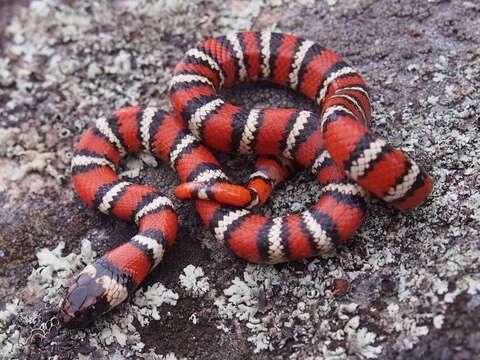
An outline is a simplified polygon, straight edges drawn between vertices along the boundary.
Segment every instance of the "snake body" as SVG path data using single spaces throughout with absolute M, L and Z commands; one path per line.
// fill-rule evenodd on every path
M 335 54 L 313 42 L 291 35 L 266 32 L 242 32 L 204 41 L 188 51 L 174 69 L 169 91 L 174 111 L 171 115 L 154 107 L 130 107 L 117 110 L 110 117 L 100 120 L 83 135 L 77 146 L 72 162 L 73 184 L 81 198 L 104 213 L 137 223 L 139 231 L 130 241 L 107 253 L 84 269 L 69 290 L 60 311 L 61 318 L 67 326 L 80 327 L 122 302 L 161 260 L 166 248 L 172 245 L 177 231 L 176 215 L 169 199 L 155 189 L 120 180 L 114 172 L 120 161 L 129 152 L 148 152 L 172 166 L 183 182 L 174 193 L 181 198 L 195 198 L 198 213 L 215 237 L 238 256 L 256 263 L 276 263 L 305 258 L 330 251 L 336 246 L 345 243 L 361 224 L 371 193 L 404 211 L 421 203 L 431 191 L 433 181 L 416 163 L 375 135 L 367 127 L 371 114 L 370 100 L 365 83 L 356 71 Z M 323 187 L 320 199 L 311 209 L 290 216 L 270 218 L 254 214 L 250 210 L 253 206 L 264 203 L 275 185 L 284 180 L 288 173 L 289 163 L 283 159 L 297 163 L 311 170 Z M 217 92 L 238 82 L 265 80 L 287 87 L 308 97 L 321 108 L 320 114 L 292 109 L 245 109 L 225 102 Z M 247 187 L 232 185 L 207 147 L 234 153 L 261 155 Z

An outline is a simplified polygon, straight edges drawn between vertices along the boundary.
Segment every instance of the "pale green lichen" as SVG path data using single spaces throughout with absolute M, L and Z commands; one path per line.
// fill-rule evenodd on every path
M 184 274 L 181 274 L 179 278 L 181 286 L 189 292 L 192 296 L 197 297 L 204 295 L 210 288 L 208 280 L 208 277 L 204 276 L 205 275 L 203 269 L 190 264 L 184 268 Z
M 480 166 L 478 129 L 475 122 L 480 116 L 480 102 L 477 83 L 480 70 L 478 56 L 466 61 L 458 58 L 456 54 L 444 51 L 442 56 L 430 61 L 407 64 L 408 76 L 401 79 L 402 86 L 421 87 L 427 78 L 433 88 L 398 112 L 385 104 L 385 97 L 374 91 L 374 129 L 413 155 L 422 154 L 435 179 L 434 191 L 427 205 L 410 214 L 397 215 L 391 220 L 392 212 L 375 204 L 366 223 L 355 238 L 364 255 L 349 250 L 321 260 L 310 260 L 305 266 L 307 270 L 299 272 L 287 266 L 279 270 L 266 266 L 247 266 L 243 274 L 236 274 L 230 283 L 208 278 L 209 289 L 218 291 L 222 296 L 212 299 L 222 319 L 216 325 L 220 331 L 236 335 L 239 325 L 252 345 L 252 351 L 280 350 L 287 340 L 293 342 L 291 359 L 336 359 L 382 357 L 380 351 L 388 346 L 399 351 L 411 348 L 429 331 L 430 323 L 437 329 L 443 326 L 448 304 L 454 303 L 461 293 L 479 297 L 480 279 L 475 274 L 480 255 L 476 240 L 479 236 L 480 200 L 476 187 Z M 28 66 L 19 69 L 8 59 L 0 59 L 0 85 L 11 89 L 1 89 L 9 127 L 0 131 L 0 155 L 18 161 L 19 167 L 29 162 L 26 151 L 34 151 L 39 157 L 66 148 L 58 143 L 74 136 L 66 125 L 73 124 L 76 136 L 95 118 L 116 107 L 137 103 L 142 98 L 153 105 L 167 105 L 167 96 L 144 96 L 147 89 L 156 88 L 159 95 L 166 92 L 171 65 L 182 56 L 182 51 L 167 36 L 179 36 L 186 46 L 217 33 L 249 28 L 261 14 L 275 7 L 296 6 L 295 2 L 279 0 L 237 3 L 247 5 L 234 8 L 228 2 L 206 1 L 215 11 L 214 16 L 199 16 L 192 9 L 203 6 L 205 2 L 160 1 L 124 1 L 115 9 L 105 2 L 78 2 L 72 7 L 53 0 L 32 2 L 27 14 L 14 18 L 7 30 L 9 53 Z M 159 284 L 137 294 L 132 305 L 124 305 L 124 315 L 110 314 L 107 320 L 98 323 L 102 336 L 88 338 L 100 354 L 119 358 L 123 355 L 114 346 L 125 346 L 137 354 L 147 354 L 134 323 L 136 318 L 142 325 L 153 319 L 160 320 L 159 308 L 178 301 L 178 295 Z M 92 251 L 83 249 L 80 257 L 63 256 L 61 247 L 50 251 L 38 253 L 39 266 L 29 280 L 45 302 L 57 303 L 62 289 L 92 255 Z M 294 185 L 287 185 L 283 200 L 275 201 L 272 212 L 286 202 L 288 209 L 299 210 L 312 199 L 312 183 L 307 183 L 295 198 L 288 194 L 296 190 Z M 0 330 L 1 351 L 11 356 L 27 343 L 14 323 Z M 346 299 L 329 299 L 326 279 L 344 277 L 353 284 Z M 19 110 L 24 105 L 35 106 L 37 97 L 50 95 L 47 114 L 38 111 L 40 125 L 26 122 L 33 114 Z M 15 316 L 34 317 L 18 299 L 8 302 L 0 317 L 2 323 Z M 390 278 L 398 287 L 386 297 L 379 294 L 378 284 L 384 276 Z M 48 174 L 50 165 L 63 172 L 63 168 L 47 161 L 29 170 Z M 371 75 L 373 81 L 395 84 L 396 79 L 377 72 Z M 123 10 L 135 20 L 132 27 L 116 22 Z M 124 175 L 137 176 L 142 163 L 136 163 Z M 388 340 L 374 333 L 372 324 L 389 333 Z M 31 81 L 43 66 L 46 70 L 44 81 Z M 374 325 L 364 311 L 376 311 L 378 318 Z M 374 309 L 377 298 L 388 304 L 385 310 Z M 340 7 L 342 2 L 333 0 L 319 3 Z M 134 32 L 141 39 L 133 42 L 128 36 Z M 65 109 L 76 109 L 74 120 Z M 268 26 L 281 29 L 285 25 L 280 22 Z M 169 35 L 152 37 L 148 27 L 153 27 L 152 33 Z M 401 119 L 401 126 L 393 127 L 396 118 Z M 312 1 L 305 0 L 304 5 L 315 6 Z M 285 340 L 286 330 L 293 334 Z M 210 24 L 198 32 L 201 24 Z M 57 123 L 59 131 L 51 131 Z M 62 155 L 63 163 L 69 155 Z M 195 312 L 190 320 L 195 323 Z
M 277 272 L 270 268 L 264 266 L 248 265 L 243 275 L 243 280 L 237 277 L 232 280 L 232 285 L 223 291 L 224 296 L 217 299 L 215 303 L 221 316 L 225 319 L 236 319 L 243 321 L 252 334 L 248 339 L 254 346 L 254 353 L 274 349 L 273 340 L 270 334 L 280 332 L 282 328 L 288 328 L 299 329 L 299 325 L 306 324 L 311 320 L 317 321 L 317 317 L 321 317 L 322 312 L 328 314 L 332 309 L 326 302 L 323 307 L 318 307 L 318 296 L 310 297 L 297 301 L 294 309 L 289 311 L 289 315 L 286 319 L 281 312 L 277 313 L 275 307 L 264 314 L 262 302 L 275 302 L 275 300 L 267 295 L 275 290 L 280 290 L 282 276 L 289 277 L 292 282 L 289 287 L 297 290 L 296 297 L 304 298 L 306 292 L 300 290 L 304 287 L 300 283 L 305 285 L 313 282 L 310 275 L 296 279 L 292 279 L 288 271 Z M 373 358 L 379 356 L 382 350 L 382 346 L 375 346 L 376 338 L 375 334 L 364 329 L 356 331 L 360 317 L 358 315 L 346 323 L 344 335 L 329 332 L 330 327 L 327 322 L 324 327 L 324 335 L 333 340 L 345 340 L 348 345 L 348 352 L 367 358 Z M 345 310 L 348 314 L 356 313 L 359 305 L 351 303 L 338 307 L 339 318 L 343 318 L 347 321 L 351 317 L 343 315 Z M 325 346 L 321 352 L 326 356 L 333 356 Z M 312 315 L 310 310 L 311 306 L 316 306 L 318 313 Z M 319 294 L 325 294 L 325 288 L 318 290 Z M 308 264 L 315 272 L 315 265 Z M 334 276 L 336 268 L 329 274 Z M 334 356 L 342 356 L 343 352 Z M 357 326 L 353 325 L 356 320 Z
M 175 305 L 179 297 L 176 293 L 167 289 L 159 282 L 147 288 L 137 291 L 131 304 L 125 306 L 126 315 L 115 314 L 110 320 L 100 319 L 96 325 L 101 331 L 95 336 L 90 337 L 89 341 L 92 346 L 108 356 L 108 347 L 114 344 L 127 348 L 139 353 L 143 352 L 144 348 L 140 335 L 133 324 L 135 319 L 143 326 L 148 324 L 152 320 L 160 320 L 159 309 L 164 304 Z M 63 257 L 64 242 L 59 243 L 54 250 L 40 249 L 37 254 L 37 260 L 39 265 L 29 277 L 29 286 L 33 293 L 39 294 L 46 303 L 59 304 L 66 288 L 71 282 L 75 274 L 87 264 L 91 262 L 96 254 L 92 250 L 90 241 L 83 240 L 80 254 L 69 254 Z M 0 334 L 0 344 L 3 352 L 7 354 L 16 355 L 28 340 L 21 337 L 19 330 L 14 324 L 4 331 L 5 336 Z M 13 316 L 27 316 L 20 300 L 16 299 L 9 303 L 4 311 L 0 312 L 0 322 L 5 321 Z M 30 322 L 34 321 L 33 314 L 29 314 Z M 82 337 L 82 332 L 78 332 L 76 337 Z
M 133 303 L 132 309 L 137 319 L 141 325 L 147 325 L 152 319 L 156 320 L 160 320 L 159 309 L 164 304 L 175 306 L 180 296 L 171 290 L 167 289 L 161 283 L 157 283 L 150 286 L 145 290 L 140 289 L 136 294 Z
M 39 153 L 35 151 L 27 151 L 23 154 L 30 160 L 23 164 L 12 172 L 10 176 L 10 180 L 17 181 L 23 179 L 28 172 L 38 171 L 42 171 L 47 168 L 49 163 L 54 157 L 54 153 Z M 56 171 L 53 168 L 52 171 Z M 57 172 L 58 177 L 59 176 Z

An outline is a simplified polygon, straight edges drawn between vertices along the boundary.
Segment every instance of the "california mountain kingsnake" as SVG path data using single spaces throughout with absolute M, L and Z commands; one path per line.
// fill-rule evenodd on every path
M 140 231 L 128 242 L 108 252 L 83 270 L 69 289 L 59 313 L 65 325 L 73 327 L 85 326 L 95 318 L 125 300 L 161 260 L 166 248 L 173 244 L 177 230 L 177 220 L 171 201 L 156 189 L 119 180 L 115 171 L 121 159 L 129 152 L 147 152 L 168 163 L 176 170 L 183 183 L 175 190 L 179 198 L 195 197 L 198 213 L 217 239 L 242 258 L 257 263 L 275 263 L 301 259 L 329 251 L 339 244 L 345 243 L 360 225 L 369 200 L 367 190 L 402 210 L 418 205 L 426 198 L 432 187 L 433 181 L 418 165 L 377 137 L 366 127 L 371 115 L 370 101 L 366 86 L 360 76 L 338 56 L 314 43 L 291 35 L 265 32 L 242 32 L 204 41 L 188 52 L 174 70 L 170 85 L 174 115 L 156 108 L 131 107 L 119 109 L 106 119 L 101 119 L 83 135 L 77 146 L 72 163 L 73 183 L 81 198 L 104 213 L 136 222 Z M 282 159 L 288 159 L 309 168 L 323 186 L 323 193 L 314 207 L 301 213 L 284 217 L 268 218 L 251 213 L 250 208 L 266 201 L 273 187 L 288 175 L 288 161 Z M 305 95 L 322 108 L 320 114 L 292 109 L 248 110 L 225 102 L 217 91 L 243 81 L 266 80 L 292 89 Z M 248 187 L 231 185 L 216 159 L 205 145 L 222 151 L 261 155 Z

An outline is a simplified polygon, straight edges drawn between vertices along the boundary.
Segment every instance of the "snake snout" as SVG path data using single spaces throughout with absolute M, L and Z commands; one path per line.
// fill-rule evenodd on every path
M 86 327 L 95 319 L 86 317 L 83 312 L 70 313 L 68 309 L 65 308 L 64 304 L 59 310 L 57 316 L 60 320 L 64 327 L 76 329 L 80 329 Z
M 82 328 L 86 327 L 98 317 L 109 310 L 109 305 L 105 298 L 105 294 L 106 290 L 96 280 L 89 272 L 84 270 L 77 278 L 74 284 L 69 288 L 58 313 L 58 317 L 65 327 L 72 328 Z

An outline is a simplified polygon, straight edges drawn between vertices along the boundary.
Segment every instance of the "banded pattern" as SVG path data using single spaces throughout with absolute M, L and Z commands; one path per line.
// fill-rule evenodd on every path
M 368 194 L 343 172 L 331 159 L 325 148 L 322 136 L 321 117 L 315 113 L 290 109 L 247 110 L 227 103 L 217 94 L 220 89 L 240 81 L 268 80 L 281 85 L 297 89 L 321 104 L 323 100 L 318 98 L 337 85 L 336 78 L 350 78 L 357 81 L 348 81 L 348 88 L 342 89 L 337 95 L 339 103 L 347 103 L 352 112 L 361 118 L 362 123 L 368 121 L 370 114 L 369 100 L 363 81 L 339 57 L 315 44 L 290 35 L 246 32 L 205 41 L 189 52 L 174 70 L 170 88 L 172 102 L 177 116 L 182 117 L 194 134 L 211 147 L 225 151 L 279 156 L 296 161 L 302 165 L 311 168 L 319 180 L 327 189 L 315 207 L 301 214 L 271 219 L 253 214 L 249 211 L 201 200 L 197 201 L 197 209 L 204 222 L 219 241 L 224 242 L 236 254 L 250 261 L 273 263 L 304 258 L 330 250 L 335 244 L 344 243 L 360 225 L 368 200 Z M 250 180 L 249 188 L 254 189 L 261 204 L 267 199 L 274 185 L 283 180 L 288 174 L 282 173 L 281 167 L 272 164 L 274 158 L 262 158 Z M 190 190 L 191 196 L 202 199 L 201 192 L 214 190 L 201 184 L 183 184 L 178 188 L 186 193 Z M 319 66 L 328 60 L 336 65 L 331 69 Z M 208 55 L 208 62 L 199 56 L 191 56 L 192 53 Z M 193 80 L 195 76 L 202 76 L 205 80 L 199 81 Z M 260 162 L 271 162 L 263 168 Z
M 176 170 L 183 183 L 174 192 L 180 198 L 194 197 L 199 215 L 218 240 L 226 244 L 236 255 L 253 262 L 275 263 L 305 258 L 329 251 L 339 244 L 345 243 L 361 224 L 369 199 L 366 189 L 403 210 L 421 203 L 431 190 L 432 180 L 419 166 L 383 140 L 377 138 L 366 128 L 371 116 L 370 100 L 365 84 L 358 74 L 338 56 L 314 43 L 291 35 L 265 32 L 243 32 L 205 41 L 189 51 L 175 68 L 170 85 L 171 100 L 175 111 L 175 116 L 153 107 L 129 107 L 118 110 L 109 117 L 98 120 L 95 126 L 86 132 L 77 146 L 72 162 L 73 184 L 84 202 L 106 214 L 138 223 L 139 231 L 130 241 L 107 253 L 85 268 L 68 291 L 59 315 L 66 326 L 82 327 L 123 301 L 161 260 L 166 249 L 173 244 L 177 230 L 176 216 L 169 199 L 155 189 L 120 180 L 114 172 L 126 153 L 142 151 L 153 154 Z M 288 87 L 305 95 L 323 108 L 320 114 L 292 109 L 249 110 L 226 103 L 217 92 L 240 81 L 265 80 Z M 295 170 L 291 160 L 312 170 L 324 190 L 316 205 L 302 213 L 283 217 L 270 218 L 253 214 L 249 209 L 266 201 L 274 187 Z M 231 184 L 215 158 L 202 143 L 219 150 L 248 154 L 268 155 L 259 158 L 247 188 Z
M 325 188 L 323 195 L 313 209 L 291 217 L 270 219 L 222 205 L 199 201 L 196 206 L 205 224 L 209 226 L 219 241 L 225 242 L 238 255 L 253 262 L 279 262 L 310 256 L 331 248 L 334 243 L 345 242 L 360 224 L 369 198 L 363 187 L 401 210 L 419 204 L 431 190 L 432 180 L 415 164 L 399 151 L 394 149 L 384 141 L 375 137 L 366 127 L 371 117 L 370 101 L 366 85 L 356 71 L 335 54 L 312 42 L 290 35 L 265 32 L 243 32 L 205 41 L 189 52 L 175 68 L 170 89 L 172 102 L 177 116 L 182 117 L 194 134 L 209 146 L 222 151 L 276 155 L 291 159 L 311 169 Z M 266 80 L 301 92 L 323 108 L 320 115 L 305 111 L 286 109 L 249 110 L 225 102 L 218 93 L 221 89 L 242 81 L 252 81 Z M 185 76 L 203 76 L 203 81 L 194 81 Z M 266 197 L 256 189 L 262 203 Z M 209 60 L 191 54 L 206 54 Z
M 100 314 L 109 310 L 123 301 L 161 261 L 167 247 L 172 245 L 177 233 L 177 219 L 171 201 L 156 189 L 120 180 L 115 171 L 123 156 L 128 153 L 142 151 L 151 153 L 160 159 L 170 164 L 178 173 L 182 181 L 201 181 L 206 183 L 221 185 L 228 181 L 215 157 L 187 130 L 181 121 L 161 110 L 154 108 L 129 107 L 117 110 L 108 119 L 101 119 L 83 135 L 76 148 L 72 161 L 73 183 L 78 194 L 89 205 L 108 215 L 135 222 L 139 228 L 139 232 L 128 242 L 110 251 L 89 265 L 80 273 L 68 292 L 59 314 L 66 326 L 77 327 L 85 326 Z M 220 195 L 220 200 L 229 203 L 234 202 L 226 196 Z M 218 200 L 215 192 L 204 198 Z M 250 190 L 237 186 L 248 193 L 249 197 L 253 196 Z
M 335 54 L 312 42 L 292 35 L 264 32 L 244 32 L 202 42 L 191 52 L 208 54 L 208 62 L 187 55 L 174 69 L 171 90 L 171 100 L 177 115 L 182 117 L 195 134 L 211 147 L 225 151 L 248 153 L 280 155 L 315 169 L 320 164 L 301 151 L 308 147 L 319 149 L 322 138 L 332 160 L 356 182 L 369 191 L 399 209 L 404 210 L 420 204 L 432 189 L 433 181 L 420 167 L 402 153 L 375 136 L 365 125 L 370 121 L 371 113 L 370 102 L 366 85 L 356 71 Z M 249 81 L 266 80 L 301 92 L 323 108 L 320 117 L 308 112 L 288 109 L 248 110 L 225 102 L 217 92 L 242 80 Z M 201 82 L 188 80 L 184 75 L 205 77 L 205 81 Z M 222 137 L 214 136 L 222 129 Z

